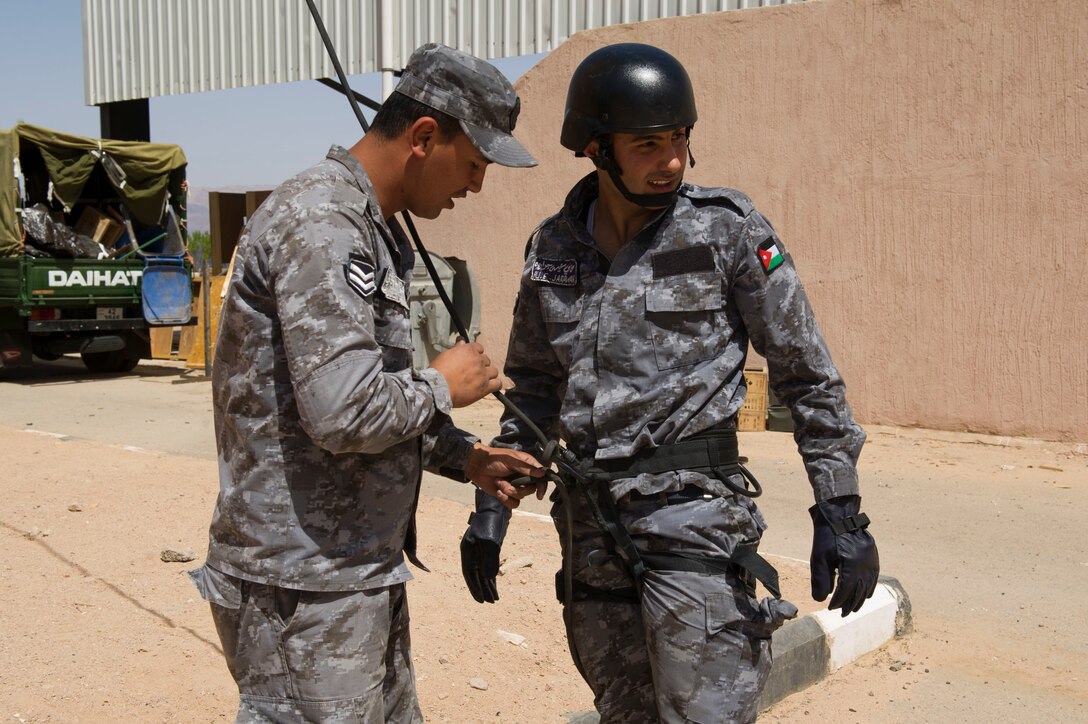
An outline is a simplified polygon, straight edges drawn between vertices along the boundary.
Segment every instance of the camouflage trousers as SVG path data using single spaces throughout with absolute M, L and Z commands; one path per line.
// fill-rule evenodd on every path
M 568 522 L 562 499 L 558 497 L 552 512 L 574 579 L 572 602 L 564 611 L 572 657 L 593 692 L 602 724 L 625 722 L 750 722 L 756 718 L 759 695 L 771 669 L 770 634 L 797 611 L 788 602 L 766 599 L 758 603 L 738 576 L 655 570 L 645 573 L 640 597 L 635 596 L 634 583 L 606 535 L 600 532 L 579 494 L 571 494 L 573 546 L 568 538 Z M 658 552 L 681 552 L 727 559 L 737 545 L 756 545 L 766 525 L 751 499 L 732 497 L 665 505 L 656 501 L 632 501 L 627 496 L 619 501 L 620 516 L 639 549 Z
M 238 686 L 241 698 L 236 722 L 356 722 L 364 724 L 422 722 L 410 652 L 409 617 L 404 584 L 356 592 L 317 592 L 301 591 L 240 581 L 241 602 L 236 609 L 211 602 L 211 609 L 229 669 Z

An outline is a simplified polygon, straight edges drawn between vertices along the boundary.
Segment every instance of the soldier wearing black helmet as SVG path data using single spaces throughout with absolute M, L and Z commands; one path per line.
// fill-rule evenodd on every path
M 856 462 L 866 435 L 852 417 L 842 384 L 788 253 L 770 225 L 744 194 L 727 188 L 705 188 L 683 182 L 697 107 L 688 74 L 673 56 L 649 45 L 622 44 L 602 48 L 584 59 L 571 80 L 561 138 L 563 146 L 592 160 L 597 169 L 573 187 L 559 213 L 545 220 L 530 238 L 504 372 L 515 382 L 508 397 L 592 468 L 600 507 L 612 517 L 601 524 L 582 495 L 553 495 L 553 514 L 563 547 L 565 573 L 557 578 L 572 657 L 593 692 L 602 722 L 752 721 L 771 664 L 770 634 L 797 610 L 777 595 L 777 575 L 756 550 L 766 524 L 754 501 L 760 486 L 738 458 L 736 416 L 746 396 L 743 372 L 749 343 L 768 360 L 771 387 L 792 411 L 798 444 L 813 490 L 812 596 L 847 615 L 859 609 L 875 588 L 880 563 L 860 503 Z M 507 514 L 481 500 L 461 545 L 466 580 L 477 601 L 496 600 L 494 577 Z M 536 441 L 520 420 L 507 413 L 495 445 L 531 449 Z M 627 532 L 638 555 L 604 530 L 614 523 Z M 776 596 L 754 598 L 757 578 Z

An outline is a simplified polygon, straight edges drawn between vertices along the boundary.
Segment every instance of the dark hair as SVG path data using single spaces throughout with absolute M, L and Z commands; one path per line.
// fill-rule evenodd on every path
M 383 138 L 390 139 L 396 138 L 420 118 L 426 116 L 433 117 L 444 140 L 449 140 L 462 131 L 459 121 L 453 117 L 397 92 L 393 92 L 383 103 L 373 119 L 370 130 Z

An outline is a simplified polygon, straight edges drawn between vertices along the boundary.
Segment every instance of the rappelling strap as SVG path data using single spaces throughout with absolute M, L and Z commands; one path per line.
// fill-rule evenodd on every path
M 754 596 L 754 579 L 760 581 L 776 598 L 781 597 L 778 573 L 776 569 L 752 547 L 740 546 L 726 559 L 687 553 L 655 552 L 641 552 L 642 559 L 648 570 L 672 570 L 717 575 L 734 575 L 741 579 Z
M 721 431 L 713 434 L 699 435 L 674 443 L 651 448 L 645 448 L 630 457 L 594 461 L 594 467 L 613 476 L 631 477 L 645 473 L 652 474 L 701 468 L 716 468 L 731 472 L 739 472 L 739 460 L 736 433 L 731 431 Z
M 605 601 L 613 603 L 640 604 L 640 598 L 637 590 L 633 587 L 610 590 L 596 587 L 574 578 L 572 582 L 572 589 L 569 598 L 572 602 L 593 601 Z M 563 571 L 558 571 L 555 578 L 556 594 L 557 601 L 566 605 L 568 599 L 564 581 Z
M 595 460 L 592 466 L 611 481 L 633 477 L 642 474 L 655 474 L 680 471 L 698 472 L 717 479 L 733 493 L 748 497 L 758 497 L 763 492 L 760 484 L 743 464 L 747 460 L 739 457 L 736 432 L 732 429 L 715 429 L 678 442 L 640 450 L 631 457 Z M 733 483 L 733 477 L 740 475 L 745 482 L 743 486 Z

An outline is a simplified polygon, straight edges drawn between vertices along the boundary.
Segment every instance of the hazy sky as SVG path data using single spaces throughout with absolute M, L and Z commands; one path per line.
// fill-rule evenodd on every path
M 187 175 L 192 186 L 215 187 L 235 185 L 262 187 L 273 185 L 321 159 L 331 144 L 351 145 L 362 133 L 346 98 L 314 81 L 154 98 L 150 102 L 151 140 L 180 144 L 189 160 Z M 99 108 L 84 105 L 81 2 L 77 0 L 0 0 L 3 22 L 0 31 L 0 128 L 6 129 L 21 121 L 94 138 L 100 134 Z M 380 96 L 380 75 L 350 76 L 351 87 L 374 100 Z M 493 61 L 512 79 L 521 76 L 541 55 Z

